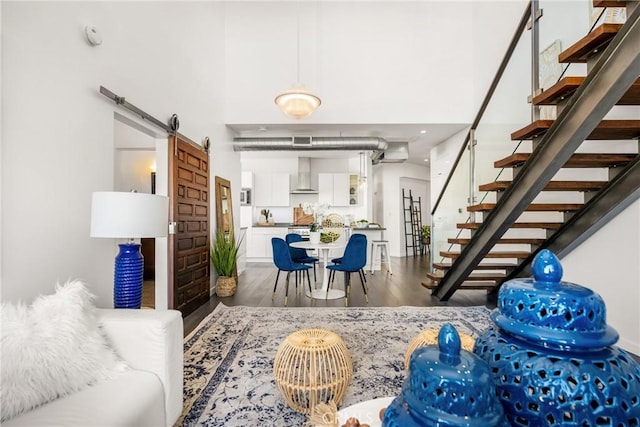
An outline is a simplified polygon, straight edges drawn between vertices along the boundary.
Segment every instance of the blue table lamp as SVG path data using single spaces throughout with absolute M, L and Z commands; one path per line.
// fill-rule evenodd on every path
M 126 192 L 94 192 L 92 196 L 91 225 L 91 237 L 128 239 L 127 243 L 119 244 L 120 251 L 115 259 L 114 284 L 114 308 L 140 308 L 142 299 L 144 259 L 140 249 L 140 244 L 134 239 L 145 238 L 166 237 L 168 230 L 168 197 L 146 193 Z

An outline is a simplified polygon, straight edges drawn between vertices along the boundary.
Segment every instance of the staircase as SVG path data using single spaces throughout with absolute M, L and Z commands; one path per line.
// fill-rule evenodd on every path
M 470 237 L 454 237 L 447 240 L 452 249 L 457 246 L 460 250 L 441 251 L 442 262 L 433 262 L 433 270 L 421 284 L 442 300 L 448 300 L 457 289 L 483 289 L 495 293 L 501 283 L 510 278 L 526 274 L 534 255 L 542 248 L 550 248 L 557 253 L 570 250 L 593 233 L 614 215 L 640 196 L 640 159 L 638 141 L 640 137 L 640 119 L 603 119 L 614 105 L 640 105 L 640 30 L 638 1 L 593 1 L 596 7 L 628 7 L 626 24 L 602 24 L 560 54 L 559 63 L 587 63 L 588 75 L 565 77 L 531 99 L 534 106 L 557 106 L 557 120 L 536 120 L 510 134 L 513 141 L 532 140 L 532 153 L 515 153 L 494 162 L 494 168 L 511 168 L 513 179 L 490 182 L 479 186 L 480 191 L 496 193 L 496 203 L 482 203 L 468 206 L 467 211 L 483 218 L 482 222 L 471 220 L 456 225 L 459 230 L 469 230 Z M 633 153 L 575 153 L 584 140 L 628 140 Z M 578 181 L 554 179 L 559 169 L 604 168 L 608 171 L 608 180 Z M 533 199 L 552 192 L 569 195 L 571 202 L 538 203 Z M 576 203 L 570 192 L 582 193 L 582 203 Z M 525 219 L 537 216 L 553 216 L 555 220 Z M 523 234 L 545 237 L 522 237 L 521 230 L 532 230 Z M 620 57 L 628 59 L 631 55 L 633 62 L 627 63 Z

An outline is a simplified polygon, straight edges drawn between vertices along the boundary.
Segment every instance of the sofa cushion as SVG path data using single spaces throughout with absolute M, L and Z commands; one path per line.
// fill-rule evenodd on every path
M 1 386 L 0 391 L 1 419 L 4 421 L 44 403 L 82 389 L 95 382 L 115 377 L 128 368 L 110 347 L 96 323 L 92 295 L 82 281 L 71 281 L 63 285 L 57 285 L 55 294 L 38 297 L 31 305 L 3 303 L 1 307 L 1 345 L 2 363 L 0 367 Z
M 2 424 L 2 427 L 64 426 L 145 427 L 166 427 L 163 386 L 160 380 L 154 373 L 132 369 L 116 378 L 104 381 L 87 387 L 81 391 L 58 399 Z

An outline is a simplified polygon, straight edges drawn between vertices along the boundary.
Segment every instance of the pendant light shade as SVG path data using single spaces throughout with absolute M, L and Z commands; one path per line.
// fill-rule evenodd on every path
M 275 97 L 275 102 L 284 114 L 295 119 L 301 119 L 306 117 L 313 113 L 321 104 L 321 99 L 317 96 L 301 85 L 294 85 L 292 88 Z
M 300 3 L 298 0 L 297 5 L 297 19 L 296 72 L 297 82 L 293 87 L 278 95 L 275 99 L 276 104 L 284 114 L 295 119 L 303 119 L 313 113 L 321 104 L 321 99 L 303 86 L 300 82 Z

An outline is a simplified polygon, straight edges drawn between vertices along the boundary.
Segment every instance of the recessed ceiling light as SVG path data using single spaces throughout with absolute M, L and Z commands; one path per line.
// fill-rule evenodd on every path
M 425 130 L 421 130 L 420 133 L 422 134 L 426 134 L 427 131 Z
M 430 160 L 428 158 L 424 158 L 424 162 L 428 162 Z

